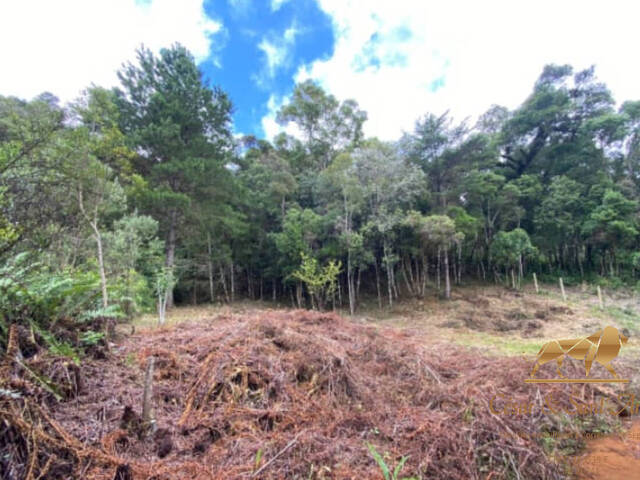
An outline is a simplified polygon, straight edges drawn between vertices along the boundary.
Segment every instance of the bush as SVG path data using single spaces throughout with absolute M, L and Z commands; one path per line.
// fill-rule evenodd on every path
M 0 269 L 0 342 L 5 346 L 9 325 L 15 323 L 35 331 L 48 348 L 64 355 L 73 357 L 71 343 L 78 338 L 75 330 L 85 330 L 107 318 L 116 318 L 122 315 L 117 305 L 105 309 L 101 309 L 100 294 L 100 280 L 97 273 L 71 269 L 53 271 L 49 268 L 38 263 L 32 263 L 28 254 L 22 253 L 12 259 Z

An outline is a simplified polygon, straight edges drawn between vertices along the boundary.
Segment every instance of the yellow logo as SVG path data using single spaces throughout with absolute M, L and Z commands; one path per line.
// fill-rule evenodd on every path
M 627 343 L 628 337 L 619 332 L 615 327 L 609 326 L 587 337 L 582 338 L 550 341 L 543 345 L 537 355 L 536 362 L 531 373 L 531 378 L 526 379 L 524 383 L 628 383 L 629 379 L 620 378 L 610 363 L 618 354 L 622 346 Z M 560 369 L 565 355 L 578 360 L 585 360 L 585 378 L 579 379 L 571 379 L 564 377 Z M 556 370 L 560 378 L 552 379 L 537 379 L 535 375 L 540 366 L 555 359 L 557 364 Z M 592 365 L 594 361 L 600 363 L 612 374 L 613 378 L 606 379 L 602 378 L 588 378 Z

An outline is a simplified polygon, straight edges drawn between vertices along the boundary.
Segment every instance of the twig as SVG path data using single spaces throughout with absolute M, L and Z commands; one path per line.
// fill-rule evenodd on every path
M 281 450 L 271 459 L 261 467 L 252 474 L 252 477 L 255 477 L 265 469 L 279 457 L 295 444 L 300 436 L 304 431 L 301 431 Z

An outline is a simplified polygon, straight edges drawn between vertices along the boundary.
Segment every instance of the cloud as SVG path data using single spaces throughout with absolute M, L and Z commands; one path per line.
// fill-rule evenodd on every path
M 224 30 L 221 23 L 205 15 L 202 0 L 152 0 L 144 2 L 133 0 L 113 0 L 106 2 L 83 0 L 68 0 L 61 2 L 25 0 L 18 2 L 0 2 L 0 56 L 4 65 L 0 77 L 0 94 L 31 98 L 46 90 L 58 96 L 64 101 L 73 100 L 81 91 L 92 83 L 108 87 L 118 84 L 116 73 L 124 61 L 135 60 L 135 50 L 142 44 L 155 51 L 179 41 L 190 50 L 199 62 L 212 55 L 215 63 L 217 46 L 213 42 L 223 36 Z
M 284 4 L 289 2 L 291 0 L 271 0 L 271 9 L 272 11 L 276 11 L 280 9 Z
M 523 2 L 507 0 L 490 0 L 483 2 L 452 0 L 446 2 L 397 0 L 393 1 L 318 0 L 319 6 L 332 18 L 335 40 L 333 56 L 300 67 L 295 77 L 296 82 L 312 77 L 340 99 L 353 98 L 369 113 L 369 120 L 364 126 L 366 134 L 384 139 L 395 139 L 404 131 L 412 130 L 416 119 L 427 112 L 441 113 L 447 110 L 458 120 L 479 115 L 495 103 L 514 108 L 524 101 L 545 63 L 568 63 L 579 69 L 596 63 L 596 73 L 610 88 L 618 101 L 640 97 L 640 63 L 631 60 L 637 56 L 636 22 L 640 15 L 640 3 L 611 0 L 604 6 L 596 0 L 574 1 L 543 0 Z
M 263 37 L 258 45 L 258 49 L 264 53 L 264 68 L 260 75 L 256 76 L 255 79 L 259 86 L 263 87 L 267 85 L 269 79 L 273 79 L 279 69 L 286 66 L 290 65 L 296 37 L 301 32 L 294 23 L 281 34 L 278 35 L 272 32 Z
M 290 96 L 279 96 L 272 94 L 269 98 L 267 105 L 268 113 L 261 119 L 261 126 L 266 138 L 271 141 L 276 136 L 280 133 L 284 132 L 299 139 L 303 139 L 303 134 L 295 124 L 289 123 L 285 128 L 276 122 L 277 113 L 283 105 L 290 101 Z
M 228 2 L 231 7 L 232 11 L 236 16 L 243 17 L 249 14 L 252 6 L 252 0 L 228 0 Z

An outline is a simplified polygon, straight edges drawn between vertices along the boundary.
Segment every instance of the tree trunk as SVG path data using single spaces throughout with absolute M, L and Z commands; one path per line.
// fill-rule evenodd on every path
M 232 304 L 235 300 L 235 282 L 234 269 L 234 265 L 233 260 L 231 260 L 230 265 L 230 280 L 231 298 L 231 302 Z
M 414 293 L 410 283 L 408 279 L 405 266 L 405 262 L 400 262 L 401 266 L 401 271 L 405 284 L 410 295 L 414 296 Z
M 210 303 L 214 303 L 214 291 L 213 272 L 212 253 L 211 236 L 209 232 L 207 235 L 208 259 L 207 263 L 208 271 L 209 290 L 210 296 Z
M 428 279 L 428 259 L 427 257 L 424 253 L 422 257 L 423 269 L 422 278 L 421 293 L 421 297 L 425 298 L 424 297 L 426 288 L 426 286 Z
M 382 309 L 382 300 L 381 289 L 380 280 L 379 269 L 377 259 L 377 254 L 374 260 L 374 261 L 374 263 L 376 280 L 377 294 L 379 309 Z
M 441 248 L 439 245 L 437 252 L 437 288 L 438 292 L 440 292 L 441 282 Z
M 383 244 L 384 255 L 385 259 L 387 274 L 387 281 L 389 301 L 390 308 L 393 304 L 393 289 L 391 268 L 390 261 L 388 254 L 388 249 L 386 239 Z
M 451 290 L 449 271 L 448 250 L 446 246 L 444 248 L 444 263 L 445 285 L 445 298 L 450 300 Z
M 298 308 L 303 308 L 302 286 L 300 282 L 296 282 L 296 299 Z
M 519 271 L 518 282 L 519 284 L 524 275 L 523 270 L 523 262 L 522 255 L 519 255 Z
M 93 236 L 96 241 L 99 267 L 99 273 L 101 280 L 101 287 L 103 308 L 108 308 L 108 297 L 106 277 L 104 265 L 104 261 L 102 239 L 98 225 L 98 209 L 96 205 L 93 214 L 93 218 L 89 217 L 85 209 L 83 197 L 83 192 L 82 188 L 78 188 L 78 202 L 80 211 L 93 230 Z
M 223 286 L 223 289 L 225 297 L 226 303 L 229 303 L 230 301 L 229 295 L 227 287 L 226 278 L 222 264 L 221 263 L 219 269 L 220 275 L 220 279 Z
M 461 283 L 462 268 L 463 268 L 461 260 L 462 247 L 459 242 L 457 249 L 457 253 L 458 253 L 457 257 L 458 265 L 457 276 L 458 274 L 457 283 L 459 286 Z
M 104 262 L 103 251 L 102 238 L 96 223 L 92 223 L 92 227 L 94 231 L 94 237 L 96 241 L 97 245 L 98 255 L 99 271 L 101 280 L 102 300 L 103 304 L 103 308 L 108 308 L 108 298 L 107 285 Z
M 455 256 L 452 262 L 453 275 L 454 283 L 458 284 L 457 283 L 458 274 L 457 269 L 457 264 L 455 258 Z
M 172 209 L 170 213 L 169 232 L 168 230 L 167 242 L 166 261 L 165 263 L 167 267 L 172 268 L 174 267 L 175 261 L 176 235 L 177 211 L 176 209 Z M 172 308 L 174 304 L 173 288 L 168 295 L 167 307 Z
M 351 259 L 351 249 L 349 245 L 347 255 L 347 277 L 348 289 L 349 305 L 350 315 L 354 315 L 355 311 L 355 291 L 353 279 L 353 275 Z

